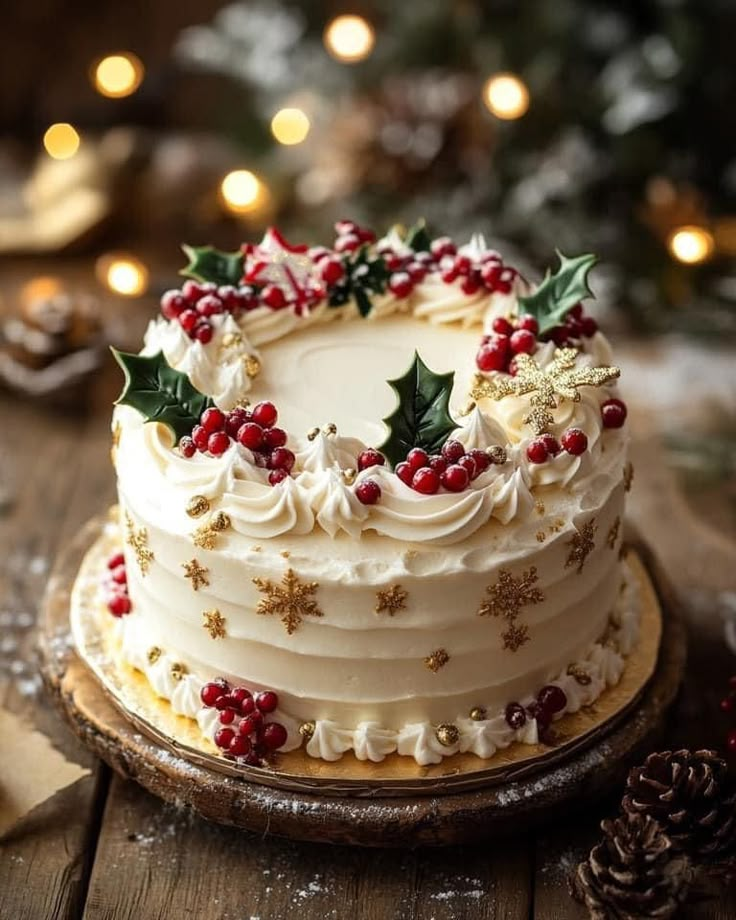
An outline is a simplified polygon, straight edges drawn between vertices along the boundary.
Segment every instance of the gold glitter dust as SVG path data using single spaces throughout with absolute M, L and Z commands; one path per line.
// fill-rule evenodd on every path
M 162 649 L 156 646 L 149 648 L 147 655 L 147 659 L 148 663 L 152 665 L 156 663 L 162 655 Z
M 487 716 L 487 710 L 482 707 L 475 707 L 471 709 L 469 715 L 471 720 L 476 721 L 481 721 L 486 720 Z
M 218 609 L 204 610 L 202 614 L 204 621 L 203 626 L 209 633 L 211 639 L 224 638 L 226 635 L 225 625 L 226 621 Z
M 425 666 L 430 670 L 435 673 L 437 672 L 449 662 L 450 657 L 446 650 L 442 648 L 436 650 L 424 659 Z
M 537 542 L 542 543 L 546 540 L 546 535 L 544 531 L 538 531 L 536 534 L 536 538 Z
M 503 465 L 507 462 L 508 458 L 507 452 L 505 448 L 499 445 L 495 445 L 486 449 L 486 454 L 494 465 Z
M 500 570 L 497 582 L 485 588 L 489 598 L 482 603 L 478 610 L 478 616 L 487 616 L 502 617 L 506 622 L 506 626 L 501 635 L 504 648 L 515 652 L 529 640 L 528 627 L 517 623 L 523 607 L 535 605 L 544 601 L 544 595 L 539 588 L 535 586 L 538 579 L 536 567 L 532 567 L 518 578 L 514 577 L 509 570 L 504 569 Z
M 240 345 L 243 341 L 243 338 L 241 334 L 236 332 L 227 332 L 222 339 L 222 347 L 226 349 Z
M 290 558 L 291 553 L 290 552 L 285 550 L 281 552 L 281 556 L 286 559 Z
M 570 548 L 565 564 L 565 569 L 577 564 L 577 574 L 582 573 L 585 562 L 588 556 L 595 547 L 594 537 L 598 527 L 595 523 L 595 518 L 591 518 L 583 527 L 582 529 L 578 529 L 571 539 L 567 544 Z
M 348 468 L 340 471 L 344 482 L 347 486 L 353 485 L 357 476 L 357 471 L 352 468 Z
M 261 373 L 262 367 L 260 360 L 255 355 L 247 355 L 243 357 L 243 363 L 248 379 L 254 379 Z
M 195 545 L 206 550 L 211 550 L 215 548 L 218 535 L 230 527 L 231 522 L 229 516 L 223 512 L 218 512 L 210 521 L 200 527 L 192 534 L 192 538 Z
M 126 529 L 127 533 L 126 542 L 133 550 L 142 575 L 145 576 L 148 572 L 151 563 L 154 559 L 154 554 L 150 549 L 148 543 L 148 535 L 147 528 L 143 527 L 136 528 L 129 514 L 127 512 L 125 516 Z
M 617 541 L 619 535 L 621 522 L 620 516 L 617 516 L 610 528 L 606 537 L 606 544 L 609 549 L 613 550 Z
M 454 724 L 448 723 L 442 723 L 437 726 L 435 733 L 440 744 L 446 747 L 451 747 L 457 743 L 459 739 L 459 730 Z
M 392 616 L 398 611 L 406 608 L 406 601 L 408 597 L 408 592 L 402 588 L 401 584 L 395 584 L 384 590 L 380 590 L 376 592 L 376 599 L 375 612 L 379 614 L 385 612 Z
M 536 513 L 540 515 L 544 515 L 545 511 L 545 505 L 541 500 L 537 500 L 534 506 Z
M 210 502 L 205 496 L 199 495 L 194 495 L 189 500 L 186 507 L 186 513 L 191 517 L 199 517 L 206 513 L 210 508 Z
M 196 592 L 200 587 L 209 586 L 208 573 L 209 575 L 209 569 L 201 565 L 194 557 L 191 561 L 182 563 L 185 573 L 185 577 L 191 580 L 192 589 Z
M 634 477 L 634 468 L 632 462 L 628 462 L 624 468 L 623 477 L 624 487 L 626 492 L 630 492 L 631 490 Z
M 280 585 L 260 578 L 254 578 L 253 582 L 263 595 L 256 608 L 256 613 L 260 615 L 276 615 L 280 617 L 289 635 L 293 634 L 306 616 L 323 617 L 323 613 L 312 596 L 319 586 L 317 582 L 301 582 L 290 567 L 284 575 Z
M 515 356 L 517 371 L 516 376 L 499 375 L 493 380 L 476 377 L 470 394 L 474 399 L 488 398 L 499 400 L 507 396 L 529 396 L 529 411 L 523 419 L 524 423 L 529 424 L 536 435 L 544 433 L 555 423 L 552 410 L 558 408 L 558 399 L 580 402 L 579 388 L 583 386 L 601 386 L 620 376 L 620 368 L 603 366 L 594 368 L 575 365 L 579 351 L 574 348 L 556 349 L 554 360 L 543 369 L 531 355 L 521 354 Z
M 308 721 L 301 724 L 299 728 L 299 732 L 302 737 L 307 741 L 312 738 L 315 730 L 316 726 L 314 721 Z
M 567 675 L 574 678 L 577 683 L 582 686 L 587 686 L 591 684 L 592 679 L 589 673 L 581 667 L 575 664 L 570 664 L 566 671 Z
M 251 551 L 254 552 L 261 552 L 263 548 L 259 545 L 255 545 L 251 547 Z
M 171 676 L 175 681 L 181 681 L 188 672 L 186 666 L 180 663 L 173 663 L 170 670 Z

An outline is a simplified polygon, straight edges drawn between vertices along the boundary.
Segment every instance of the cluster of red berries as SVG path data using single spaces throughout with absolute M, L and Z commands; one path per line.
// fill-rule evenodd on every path
M 263 400 L 250 409 L 238 407 L 226 413 L 215 407 L 208 408 L 201 415 L 199 424 L 193 427 L 191 435 L 182 437 L 178 445 L 183 456 L 190 458 L 198 451 L 220 457 L 235 440 L 253 453 L 256 466 L 270 470 L 269 481 L 274 486 L 289 476 L 295 462 L 295 454 L 285 446 L 288 439 L 287 431 L 276 426 L 278 412 L 274 404 Z
M 440 453 L 431 455 L 419 447 L 410 450 L 405 460 L 396 466 L 395 473 L 403 482 L 415 491 L 427 495 L 435 494 L 442 488 L 450 492 L 458 493 L 464 491 L 471 481 L 475 479 L 494 462 L 491 455 L 483 450 L 473 449 L 467 452 L 463 444 L 455 440 L 448 440 L 443 446 Z
M 483 336 L 480 347 L 476 355 L 476 364 L 479 370 L 485 373 L 496 371 L 516 375 L 515 356 L 522 353 L 532 355 L 537 349 L 539 328 L 537 320 L 532 315 L 523 315 L 511 321 L 499 316 L 492 321 L 492 334 Z
M 556 456 L 563 450 L 574 457 L 586 452 L 588 441 L 586 434 L 579 428 L 573 427 L 566 430 L 559 441 L 551 434 L 545 433 L 534 438 L 527 444 L 526 455 L 530 462 L 540 464 Z
M 127 577 L 124 555 L 121 551 L 108 558 L 107 567 L 108 571 L 105 583 L 107 590 L 107 608 L 112 615 L 119 618 L 131 612 L 132 607 L 128 592 Z
M 729 693 L 720 703 L 720 708 L 723 713 L 729 716 L 733 717 L 736 712 L 736 674 L 729 679 Z M 736 727 L 730 730 L 726 737 L 726 748 L 729 753 L 736 755 Z
M 200 697 L 205 707 L 218 710 L 221 727 L 215 732 L 214 741 L 227 757 L 252 766 L 260 766 L 269 755 L 284 746 L 287 739 L 287 730 L 280 722 L 266 722 L 265 717 L 277 709 L 279 701 L 274 691 L 262 691 L 254 696 L 249 690 L 243 687 L 231 687 L 228 681 L 219 678 L 202 686 Z
M 363 504 L 370 505 L 377 503 L 381 496 L 381 488 L 375 480 L 368 478 L 359 483 L 356 487 L 355 492 L 357 497 Z M 386 459 L 382 453 L 374 449 L 367 449 L 360 454 L 357 459 L 357 466 L 359 471 L 363 471 L 372 467 L 385 465 Z
M 563 324 L 559 325 L 544 333 L 543 337 L 545 341 L 549 340 L 554 342 L 557 347 L 563 347 L 579 345 L 582 338 L 592 338 L 598 330 L 598 324 L 593 318 L 585 314 L 582 303 L 578 303 L 568 313 Z
M 551 725 L 555 716 L 563 711 L 567 705 L 567 697 L 565 693 L 559 686 L 550 684 L 543 687 L 538 694 L 535 701 L 526 707 L 517 702 L 508 703 L 505 712 L 505 719 L 510 728 L 517 730 L 523 728 L 528 719 L 536 719 L 539 737 L 545 744 L 552 741 Z
M 187 280 L 181 289 L 168 290 L 163 295 L 160 302 L 162 316 L 169 320 L 176 320 L 191 339 L 207 344 L 213 338 L 213 328 L 210 318 L 215 315 L 228 313 L 237 316 L 260 305 L 259 294 L 252 286 L 218 286 L 213 283 L 202 283 L 191 280 Z

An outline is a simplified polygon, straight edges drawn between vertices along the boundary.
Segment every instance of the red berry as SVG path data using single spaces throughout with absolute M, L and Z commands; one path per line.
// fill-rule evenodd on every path
M 269 713 L 274 711 L 277 707 L 279 702 L 277 693 L 271 691 L 263 691 L 256 696 L 255 701 L 257 708 L 263 713 Z
M 449 255 L 452 256 L 456 254 L 457 249 L 455 244 L 450 237 L 445 236 L 434 239 L 430 244 L 430 250 L 432 255 L 438 260 L 445 256 Z
M 429 458 L 427 452 L 420 448 L 412 448 L 407 455 L 406 461 L 414 471 L 416 471 L 421 468 L 427 466 Z
M 584 453 L 588 445 L 588 440 L 586 435 L 580 428 L 570 428 L 565 431 L 561 438 L 561 444 L 563 449 L 568 453 L 574 456 Z
M 255 711 L 255 701 L 250 693 L 244 698 L 243 698 L 240 704 L 240 710 L 243 715 L 248 715 Z
M 235 736 L 235 732 L 230 728 L 221 728 L 215 733 L 214 740 L 215 744 L 222 749 L 228 750 L 232 741 Z
M 243 304 L 238 289 L 231 285 L 224 285 L 217 288 L 217 297 L 220 301 L 224 309 L 228 312 L 238 312 L 243 306 Z M 200 304 L 198 308 L 202 313 Z
M 569 337 L 573 338 L 577 338 L 581 335 L 582 329 L 581 321 L 569 315 L 567 316 L 564 326 Z
M 443 270 L 441 273 L 441 278 L 444 283 L 449 284 L 453 283 L 457 279 L 458 275 L 457 271 L 453 267 Z
M 734 707 L 734 697 L 726 697 L 720 701 L 719 705 L 722 712 L 729 713 L 733 711 Z
M 505 711 L 505 719 L 510 728 L 517 730 L 521 728 L 526 724 L 527 718 L 526 712 L 523 706 L 515 702 L 507 704 Z
M 497 336 L 487 343 L 482 345 L 476 356 L 476 362 L 478 369 L 483 372 L 502 371 L 505 369 L 508 357 L 509 340 L 504 336 Z
M 199 422 L 205 429 L 210 434 L 224 429 L 225 423 L 225 416 L 222 411 L 214 407 L 210 407 L 203 412 Z
M 288 735 L 286 729 L 282 724 L 275 722 L 271 722 L 264 727 L 262 735 L 262 740 L 265 746 L 270 750 L 276 750 L 282 747 L 286 743 Z
M 263 436 L 265 447 L 270 449 L 274 449 L 278 447 L 282 447 L 286 444 L 288 437 L 286 432 L 280 428 L 274 427 L 263 432 Z
M 548 433 L 544 433 L 538 437 L 544 444 L 549 455 L 556 456 L 561 452 L 560 444 L 554 436 Z
M 197 449 L 203 452 L 207 450 L 209 437 L 209 434 L 203 426 L 196 424 L 192 430 L 191 438 Z
M 244 735 L 249 735 L 258 731 L 262 724 L 263 719 L 262 715 L 258 710 L 254 710 L 248 715 L 243 718 L 240 723 L 239 728 L 240 733 Z
M 582 303 L 578 303 L 570 309 L 568 315 L 576 319 L 581 319 L 583 316 L 583 307 Z
M 192 305 L 196 304 L 205 293 L 209 293 L 207 286 L 190 279 L 190 280 L 185 281 L 181 291 L 182 295 L 187 302 Z
M 169 290 L 162 295 L 160 303 L 162 315 L 167 319 L 172 320 L 178 318 L 182 312 L 186 309 L 187 303 L 180 290 Z
M 419 493 L 428 495 L 434 494 L 438 491 L 440 484 L 440 477 L 437 472 L 428 467 L 423 467 L 415 472 L 411 484 L 413 489 Z
M 726 746 L 729 753 L 736 754 L 736 730 L 732 730 L 727 736 L 726 742 Z
M 282 288 L 277 285 L 269 284 L 264 287 L 261 292 L 261 298 L 264 304 L 273 310 L 278 310 L 284 308 L 287 304 L 286 296 Z
M 236 439 L 239 430 L 246 422 L 250 420 L 250 415 L 242 407 L 237 407 L 228 413 L 225 422 L 225 430 L 232 438 Z
M 235 717 L 235 710 L 231 708 L 228 708 L 220 711 L 219 720 L 221 724 L 225 725 L 229 725 L 234 721 Z
M 474 460 L 470 455 L 466 454 L 457 461 L 457 464 L 466 470 L 471 480 L 477 477 L 477 468 Z
M 407 266 L 406 269 L 413 283 L 421 282 L 425 277 L 427 273 L 427 267 L 419 261 L 410 261 Z
M 492 332 L 509 337 L 513 332 L 514 330 L 510 322 L 506 319 L 502 317 L 495 317 L 492 323 Z
M 108 569 L 113 570 L 120 566 L 125 564 L 125 558 L 123 552 L 119 552 L 112 555 L 109 559 L 107 563 Z
M 131 602 L 127 595 L 127 594 L 121 592 L 113 594 L 108 598 L 107 605 L 111 614 L 116 617 L 121 617 L 129 613 L 131 609 Z
M 405 259 L 391 251 L 387 251 L 383 256 L 386 267 L 390 273 L 399 271 L 404 268 Z
M 438 454 L 430 456 L 428 462 L 429 467 L 439 474 L 441 476 L 446 470 L 448 466 L 447 462 L 444 457 Z
M 183 330 L 188 333 L 191 333 L 199 320 L 199 316 L 195 310 L 189 309 L 185 309 L 179 316 L 179 322 Z
M 215 708 L 221 711 L 232 707 L 232 702 L 228 688 L 227 692 L 223 693 L 215 702 Z
M 293 452 L 287 448 L 283 447 L 278 447 L 270 455 L 268 463 L 271 470 L 285 470 L 287 473 L 291 471 L 295 462 L 295 456 Z
M 598 325 L 595 319 L 591 317 L 584 317 L 581 321 L 581 332 L 583 336 L 589 338 L 595 335 L 598 330 Z
M 123 585 L 127 584 L 127 577 L 125 565 L 121 564 L 112 570 L 112 579 L 116 584 Z
M 523 353 L 528 354 L 532 354 L 536 348 L 536 338 L 534 334 L 526 329 L 517 329 L 511 336 L 509 341 L 511 350 L 514 354 L 518 354 Z
M 389 281 L 389 288 L 394 295 L 400 298 L 404 298 L 410 295 L 414 285 L 411 277 L 407 272 L 401 271 L 390 276 Z
M 465 449 L 463 444 L 456 440 L 447 440 L 443 446 L 441 452 L 446 461 L 451 464 L 456 462 L 465 455 Z
M 282 482 L 289 477 L 289 473 L 284 469 L 276 469 L 270 471 L 268 477 L 269 483 L 271 486 L 275 486 Z
M 207 344 L 212 340 L 213 334 L 213 328 L 209 322 L 199 322 L 194 329 L 194 338 L 202 344 Z
M 453 267 L 458 275 L 467 275 L 471 270 L 471 261 L 467 256 L 461 255 L 457 255 L 454 260 Z
M 357 461 L 358 470 L 361 471 L 373 466 L 385 464 L 385 458 L 383 454 L 374 449 L 367 449 L 358 456 Z
M 197 312 L 202 316 L 208 317 L 214 315 L 220 314 L 224 312 L 224 305 L 220 298 L 215 294 L 208 294 L 201 298 L 196 305 Z
M 244 700 L 252 697 L 252 695 L 248 689 L 244 687 L 236 687 L 230 691 L 230 697 L 234 704 L 241 705 Z
M 548 713 L 555 714 L 562 711 L 567 706 L 567 698 L 565 693 L 559 686 L 553 685 L 547 685 L 541 689 L 537 697 L 537 701 L 540 707 Z
M 223 686 L 215 682 L 207 682 L 202 688 L 200 692 L 201 699 L 204 705 L 208 707 L 213 707 L 218 699 L 225 694 L 226 690 Z
M 180 451 L 185 458 L 191 458 L 196 451 L 196 445 L 190 436 L 185 436 L 180 439 L 179 446 Z
M 491 461 L 488 455 L 485 451 L 478 449 L 471 449 L 467 455 L 474 461 L 476 470 L 476 475 L 478 475 L 486 470 L 490 465 Z
M 265 401 L 257 403 L 251 412 L 253 420 L 264 428 L 270 428 L 275 424 L 278 418 L 278 412 L 274 404 L 268 401 Z
M 345 276 L 345 270 L 341 261 L 336 258 L 327 258 L 322 261 L 320 267 L 321 277 L 326 284 L 333 285 L 340 281 Z
M 334 246 L 334 250 L 339 253 L 346 252 L 353 252 L 359 248 L 361 244 L 360 237 L 355 233 L 348 233 L 340 236 L 336 240 Z
M 604 402 L 601 406 L 602 425 L 606 428 L 621 428 L 626 420 L 627 414 L 627 409 L 624 402 L 616 398 L 612 398 Z
M 557 347 L 566 347 L 569 343 L 569 339 L 568 330 L 563 326 L 556 326 L 548 334 L 551 339 Z
M 355 233 L 359 228 L 357 223 L 351 220 L 346 219 L 342 219 L 335 222 L 334 227 L 336 234 L 339 236 Z
M 525 330 L 531 332 L 535 337 L 539 332 L 539 324 L 535 317 L 528 314 L 524 314 L 517 320 L 516 327 L 519 330 Z
M 208 451 L 214 456 L 221 456 L 228 448 L 230 444 L 230 437 L 223 431 L 217 431 L 209 436 L 207 447 Z
M 381 489 L 377 482 L 371 479 L 367 479 L 356 485 L 355 493 L 360 502 L 366 505 L 371 505 L 377 503 L 381 496 Z
M 244 734 L 236 734 L 230 743 L 228 750 L 229 753 L 234 756 L 245 756 L 251 753 L 251 745 L 249 740 Z
M 408 462 L 400 462 L 395 468 L 394 472 L 402 482 L 403 482 L 410 487 L 414 473 L 414 471 Z
M 238 431 L 237 436 L 238 442 L 243 446 L 254 451 L 259 450 L 264 444 L 264 432 L 262 426 L 254 422 L 245 422 Z
M 447 468 L 441 477 L 441 483 L 444 488 L 452 492 L 462 492 L 467 486 L 470 480 L 469 474 L 466 468 L 458 464 L 453 464 Z
M 526 451 L 527 458 L 533 463 L 539 464 L 545 462 L 548 457 L 548 452 L 544 441 L 539 437 L 531 440 L 527 446 Z

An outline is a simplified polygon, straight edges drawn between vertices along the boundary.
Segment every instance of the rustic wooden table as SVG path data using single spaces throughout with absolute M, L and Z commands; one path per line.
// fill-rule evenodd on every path
M 90 767 L 93 773 L 40 806 L 0 844 L 0 920 L 196 918 L 218 920 L 281 920 L 288 917 L 381 920 L 450 920 L 488 918 L 563 920 L 585 916 L 567 894 L 566 876 L 591 844 L 600 818 L 611 810 L 620 790 L 611 790 L 612 800 L 531 836 L 520 827 L 517 837 L 480 846 L 428 851 L 380 851 L 297 844 L 216 827 L 155 799 L 133 783 L 123 781 L 93 759 L 62 724 L 40 688 L 31 665 L 32 620 L 53 556 L 82 524 L 114 499 L 114 480 L 109 464 L 109 412 L 120 382 L 111 360 L 89 387 L 88 404 L 68 414 L 29 404 L 5 393 L 0 396 L 0 482 L 15 478 L 14 501 L 0 516 L 0 703 L 46 732 L 67 757 Z M 664 464 L 646 418 L 634 415 L 636 484 L 632 496 L 632 515 L 688 602 L 691 646 L 687 680 L 670 726 L 668 745 L 719 745 L 726 730 L 716 704 L 735 661 L 725 647 L 716 605 L 719 597 L 736 588 L 736 543 L 690 509 Z M 691 918 L 735 918 L 736 890 L 716 901 L 688 909 Z M 132 321 L 134 340 L 148 305 L 123 306 L 139 315 Z

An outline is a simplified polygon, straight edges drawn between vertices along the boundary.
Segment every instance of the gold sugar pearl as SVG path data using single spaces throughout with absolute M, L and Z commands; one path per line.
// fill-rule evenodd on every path
M 334 422 L 330 422 L 323 426 L 322 431 L 323 435 L 335 435 L 337 432 L 337 427 Z
M 440 744 L 446 747 L 451 747 L 457 743 L 459 739 L 459 730 L 454 724 L 448 723 L 441 723 L 437 728 L 435 734 Z
M 246 373 L 249 379 L 254 379 L 261 373 L 262 367 L 260 360 L 255 356 L 249 355 L 244 357 L 244 365 Z
M 306 437 L 309 441 L 313 441 L 317 438 L 320 433 L 319 427 L 314 427 L 308 430 Z
M 170 670 L 171 676 L 175 681 L 181 681 L 187 673 L 187 670 L 186 666 L 180 663 L 173 663 Z
M 221 511 L 214 516 L 209 525 L 212 530 L 219 533 L 229 529 L 231 525 L 231 518 L 225 513 Z
M 341 470 L 341 474 L 344 481 L 346 485 L 350 486 L 354 483 L 357 476 L 357 471 L 351 467 L 347 469 Z
M 147 653 L 147 659 L 149 664 L 153 665 L 158 661 L 162 654 L 161 648 L 154 646 L 149 649 Z
M 186 509 L 186 513 L 191 517 L 199 517 L 207 512 L 210 508 L 210 502 L 205 496 L 199 495 L 193 495 L 187 504 Z
M 493 464 L 502 465 L 506 463 L 508 458 L 506 448 L 497 445 L 487 448 L 486 453 Z
M 301 724 L 299 728 L 299 732 L 302 737 L 307 741 L 312 738 L 315 730 L 316 726 L 314 721 L 308 721 Z
M 487 716 L 487 712 L 485 708 L 481 707 L 475 707 L 469 712 L 470 718 L 474 721 L 482 721 L 486 720 Z

